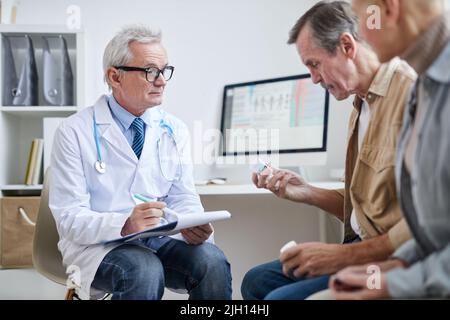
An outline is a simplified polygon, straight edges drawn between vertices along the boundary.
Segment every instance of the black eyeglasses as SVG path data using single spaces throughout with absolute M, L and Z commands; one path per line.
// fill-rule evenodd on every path
M 161 74 L 165 80 L 165 81 L 169 81 L 172 77 L 174 71 L 174 67 L 172 66 L 167 66 L 162 69 L 162 70 L 156 67 L 150 67 L 146 68 L 127 66 L 115 66 L 115 68 L 120 70 L 127 71 L 138 71 L 145 72 L 146 74 L 146 80 L 149 82 L 154 82 Z

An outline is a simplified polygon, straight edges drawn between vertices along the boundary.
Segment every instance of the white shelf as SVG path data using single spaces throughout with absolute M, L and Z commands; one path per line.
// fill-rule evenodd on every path
M 196 186 L 196 189 L 199 195 L 234 195 L 267 194 L 271 194 L 270 190 L 264 189 L 260 189 L 256 188 L 253 184 L 244 184 L 236 185 L 226 184 L 224 185 L 216 185 Z M 334 181 L 330 182 L 327 181 L 323 182 L 310 182 L 311 185 L 318 188 L 329 189 L 329 190 L 340 189 L 344 188 L 344 182 L 338 182 Z
M 38 196 L 41 194 L 43 186 L 41 185 L 26 185 L 19 184 L 15 185 L 6 185 L 0 186 L 0 191 L 3 197 L 7 197 L 12 196 L 12 197 L 21 196 Z
M 44 127 L 44 118 L 65 118 L 81 110 L 84 105 L 85 69 L 84 31 L 80 30 L 73 30 L 64 25 L 51 25 L 1 24 L 0 29 L 0 35 L 5 35 L 11 37 L 11 47 L 14 57 L 17 75 L 19 76 L 21 71 L 19 66 L 23 65 L 25 42 L 16 39 L 29 34 L 33 44 L 38 76 L 38 101 L 33 104 L 37 106 L 11 106 L 12 102 L 3 103 L 3 97 L 2 92 L 5 86 L 2 85 L 5 59 L 0 58 L 0 101 L 0 140 L 0 196 L 32 196 L 39 195 L 42 189 L 41 185 L 28 186 L 10 183 L 24 181 L 23 176 L 27 169 L 31 142 L 36 138 L 43 138 L 47 132 L 47 140 L 50 127 Z M 63 35 L 66 41 L 67 51 L 71 65 L 73 76 L 73 95 L 74 99 L 71 106 L 50 106 L 43 96 L 43 73 L 44 37 L 55 36 Z M 49 153 L 51 145 L 50 139 L 45 147 L 44 153 Z M 2 52 L 3 42 L 0 42 L 0 52 Z
M 0 186 L 0 191 L 3 197 L 23 197 L 21 196 L 33 197 L 40 196 L 40 195 L 42 191 L 42 184 L 40 184 L 29 186 L 22 184 L 10 184 L 6 185 Z
M 39 34 L 47 34 L 45 33 L 52 34 L 58 33 L 64 34 L 68 33 L 69 34 L 80 33 L 84 32 L 80 29 L 70 29 L 63 25 L 44 25 L 22 24 L 0 24 L 0 32 L 5 33 L 11 33 L 18 34 L 16 33 Z
M 18 191 L 25 190 L 42 190 L 43 186 L 44 185 L 24 185 L 18 184 L 16 185 L 6 185 L 0 186 L 0 190 L 5 191 L 11 191 L 20 190 Z
M 69 115 L 78 111 L 80 109 L 75 106 L 1 106 L 0 111 L 5 113 L 12 114 L 16 116 L 25 117 L 39 117 Z

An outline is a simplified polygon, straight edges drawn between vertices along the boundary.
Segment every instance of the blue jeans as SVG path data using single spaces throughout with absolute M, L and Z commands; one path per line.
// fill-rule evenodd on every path
M 249 300 L 304 300 L 309 296 L 317 292 L 328 288 L 329 275 L 313 278 L 294 278 L 286 277 L 282 271 L 282 265 L 279 259 L 271 262 L 257 266 L 246 273 L 241 286 L 241 292 L 244 299 Z
M 164 287 L 175 289 L 186 289 L 189 294 L 189 299 L 211 299 L 230 300 L 232 295 L 230 265 L 222 251 L 213 244 L 205 243 L 197 246 L 189 245 L 181 241 L 172 239 L 155 252 L 154 252 L 139 241 L 119 246 L 108 253 L 100 264 L 92 284 L 93 287 L 113 294 L 111 299 L 146 300 L 154 300 L 163 298 Z

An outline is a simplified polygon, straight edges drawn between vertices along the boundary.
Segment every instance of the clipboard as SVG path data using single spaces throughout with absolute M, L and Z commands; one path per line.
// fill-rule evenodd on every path
M 186 214 L 179 214 L 173 210 L 166 208 L 163 209 L 165 216 L 164 222 L 158 226 L 112 240 L 104 242 L 105 245 L 113 243 L 125 243 L 136 240 L 159 236 L 169 236 L 178 233 L 183 229 L 189 228 L 217 221 L 224 220 L 231 218 L 230 212 L 224 210 L 220 211 L 215 211 Z

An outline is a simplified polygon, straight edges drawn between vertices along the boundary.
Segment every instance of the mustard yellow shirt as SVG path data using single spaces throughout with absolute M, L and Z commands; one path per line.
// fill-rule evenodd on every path
M 397 199 L 394 170 L 397 145 L 405 108 L 412 86 L 417 77 L 415 71 L 405 62 L 397 58 L 382 64 L 370 86 L 366 100 L 370 108 L 371 116 L 360 150 L 358 150 L 358 121 L 361 109 L 362 100 L 356 96 L 353 104 L 354 108 L 350 118 L 346 161 L 345 190 L 337 190 L 344 198 L 344 212 L 345 232 L 346 240 L 355 235 L 350 224 L 351 212 L 355 210 L 356 218 L 361 230 L 361 235 L 364 240 L 387 233 L 395 249 L 412 237 L 404 219 Z

